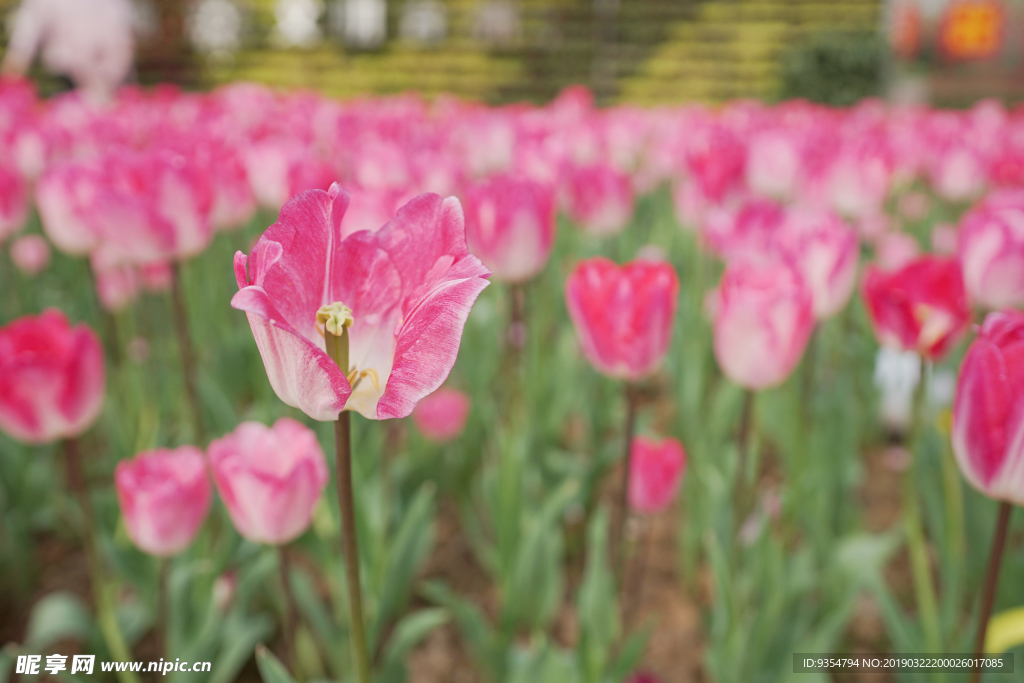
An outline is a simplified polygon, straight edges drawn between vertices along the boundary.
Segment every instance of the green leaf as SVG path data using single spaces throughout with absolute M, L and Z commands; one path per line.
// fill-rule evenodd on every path
M 397 660 L 402 658 L 434 630 L 447 622 L 450 618 L 448 611 L 442 608 L 430 608 L 418 610 L 404 617 L 396 626 L 387 645 L 385 660 Z
M 235 680 L 239 672 L 248 660 L 257 644 L 266 638 L 273 632 L 274 624 L 270 618 L 264 615 L 244 617 L 240 615 L 237 619 L 231 618 L 225 626 L 224 638 L 219 656 L 213 663 L 212 670 L 208 683 L 229 683 Z
M 264 683 L 295 683 L 295 680 L 276 656 L 268 649 L 263 644 L 259 644 L 256 648 L 256 663 Z
M 81 641 L 87 640 L 93 628 L 93 621 L 88 610 L 79 598 L 67 591 L 58 591 L 47 595 L 40 599 L 33 608 L 29 621 L 25 643 L 26 649 L 41 650 L 60 640 L 71 639 Z
M 577 600 L 581 631 L 578 650 L 583 667 L 584 679 L 588 683 L 598 683 L 602 680 L 612 646 L 619 636 L 621 628 L 615 591 L 614 579 L 606 564 L 608 528 L 609 522 L 607 510 L 601 509 L 593 518 L 588 528 L 588 551 L 585 569 Z
M 996 654 L 1005 652 L 1016 646 L 1024 644 L 1024 606 L 1000 612 L 993 616 L 988 623 L 985 641 L 985 653 Z

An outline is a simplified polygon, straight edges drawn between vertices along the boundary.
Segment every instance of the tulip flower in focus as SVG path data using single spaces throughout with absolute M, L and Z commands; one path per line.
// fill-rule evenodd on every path
M 38 316 L 25 316 L 0 329 L 0 429 L 15 439 L 26 443 L 39 444 L 78 436 L 91 426 L 101 410 L 105 388 L 105 368 L 103 350 L 95 333 L 84 323 L 72 328 L 62 311 L 51 309 Z
M 608 165 L 596 164 L 587 166 L 569 166 L 562 183 L 563 192 L 562 201 L 568 214 L 584 231 L 597 236 L 608 236 L 619 232 L 627 225 L 633 214 L 634 206 L 633 190 L 629 177 Z
M 976 339 L 972 343 L 960 369 L 952 416 L 952 442 L 957 461 L 966 479 L 986 496 L 1024 506 L 1024 383 L 1024 313 L 1017 311 L 991 313 L 987 316 Z
M 133 543 L 143 551 L 156 556 L 167 557 L 180 553 L 191 543 L 207 515 L 211 504 L 212 494 L 204 459 L 200 450 L 191 446 L 184 446 L 177 449 L 159 449 L 139 454 L 133 459 L 120 461 L 115 469 L 115 483 L 118 500 L 127 532 Z
M 881 343 L 906 350 L 914 350 L 926 357 L 936 359 L 944 355 L 966 329 L 970 321 L 970 311 L 959 266 L 955 260 L 926 255 L 892 272 L 886 272 L 874 267 L 867 268 L 863 284 L 863 294 L 876 335 Z
M 665 439 L 661 442 L 637 436 L 632 442 L 630 458 L 629 503 L 631 509 L 637 512 L 649 514 L 660 512 L 670 506 L 675 498 L 685 470 L 686 462 L 686 455 L 681 443 L 674 439 Z
M 535 181 L 508 176 L 496 176 L 469 188 L 464 195 L 467 241 L 470 249 L 491 271 L 495 279 L 512 283 L 522 282 L 535 276 L 545 267 L 553 246 L 555 233 L 555 203 L 553 189 Z
M 359 231 L 341 239 L 342 221 L 350 196 L 335 183 L 329 191 L 309 190 L 292 199 L 283 207 L 278 221 L 263 234 L 248 258 L 240 251 L 235 255 L 235 272 L 240 291 L 232 298 L 231 306 L 246 312 L 272 387 L 280 399 L 319 421 L 334 421 L 346 407 L 374 420 L 409 416 L 418 401 L 441 386 L 455 362 L 462 330 L 474 300 L 487 285 L 488 270 L 467 250 L 462 210 L 457 199 L 421 194 L 399 210 L 396 216 L 377 232 Z M 351 314 L 349 366 L 344 373 L 325 351 L 323 323 L 317 321 L 319 311 L 331 307 Z
M 211 471 L 218 491 L 236 528 L 242 536 L 253 542 L 284 545 L 302 534 L 311 522 L 313 510 L 329 479 L 329 472 L 324 455 L 314 432 L 294 419 L 281 418 L 271 428 L 255 421 L 242 423 L 230 434 L 211 443 L 208 450 Z
M 24 226 L 28 213 L 28 189 L 25 182 L 16 169 L 0 162 L 0 244 L 7 237 L 17 232 Z
M 1005 190 L 992 195 L 962 217 L 958 248 L 965 286 L 971 300 L 991 309 L 998 309 L 1024 306 L 1024 190 Z
M 461 391 L 443 387 L 420 401 L 414 410 L 412 416 L 420 432 L 429 440 L 440 443 L 448 442 L 459 436 L 465 427 L 470 409 L 470 398 Z
M 728 266 L 722 278 L 714 308 L 714 353 L 723 373 L 733 382 L 747 389 L 760 390 L 779 385 L 788 377 L 800 360 L 814 327 L 813 297 L 804 280 L 793 268 L 781 263 L 755 265 L 744 261 L 739 261 Z
M 671 338 L 679 290 L 678 277 L 669 263 L 637 260 L 622 266 L 602 257 L 596 257 L 579 263 L 567 280 L 565 288 L 566 303 L 585 356 L 601 373 L 621 379 L 636 380 L 652 373 L 666 356 Z
M 20 271 L 29 276 L 33 276 L 44 270 L 49 263 L 51 254 L 49 246 L 44 238 L 38 235 L 26 235 L 16 239 L 10 246 L 10 255 L 13 263 Z

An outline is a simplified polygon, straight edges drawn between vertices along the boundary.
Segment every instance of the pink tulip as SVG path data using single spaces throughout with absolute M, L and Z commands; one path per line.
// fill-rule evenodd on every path
M 138 454 L 134 459 L 120 461 L 115 469 L 115 483 L 118 500 L 128 535 L 134 544 L 146 553 L 162 557 L 170 557 L 183 551 L 193 540 L 209 511 L 212 493 L 202 452 L 194 446 L 184 446 L 177 449 L 159 449 Z
M 670 263 L 636 260 L 621 267 L 606 258 L 597 257 L 580 262 L 567 280 L 565 288 L 566 303 L 585 356 L 602 373 L 622 379 L 636 380 L 652 373 L 664 359 L 670 344 L 679 290 L 678 278 Z
M 513 283 L 526 281 L 538 274 L 546 264 L 554 244 L 555 228 L 555 207 L 553 191 L 549 187 L 533 181 L 509 176 L 497 176 L 471 187 L 464 195 L 467 240 L 470 250 L 491 270 L 495 279 Z
M 961 366 L 953 407 L 952 444 L 959 466 L 965 477 L 972 485 L 987 496 L 1021 505 L 1024 501 L 1024 377 L 1024 313 L 1017 311 L 991 313 L 987 316 L 977 338 L 973 341 Z
M 792 268 L 782 263 L 755 264 L 739 261 L 728 266 L 722 278 L 716 302 L 713 326 L 715 356 L 724 374 L 733 382 L 748 389 L 759 390 L 779 385 L 788 377 L 800 360 L 814 326 L 813 297 L 802 277 Z
M 314 508 L 330 477 L 325 458 L 315 433 L 307 427 L 290 418 L 281 418 L 271 428 L 255 421 L 242 423 L 230 434 L 211 443 L 207 451 L 215 484 L 236 528 L 242 536 L 253 542 L 283 545 L 297 538 L 310 524 Z
M 17 170 L 0 162 L 0 244 L 8 236 L 17 232 L 24 226 L 28 213 L 28 187 Z
M 629 502 L 631 508 L 639 513 L 653 514 L 668 508 L 675 498 L 685 470 L 686 462 L 686 455 L 681 443 L 674 439 L 665 439 L 660 442 L 642 437 L 636 437 L 632 443 L 630 457 Z
M 875 264 L 884 271 L 895 271 L 904 267 L 919 257 L 921 249 L 917 241 L 913 236 L 903 232 L 896 231 L 892 232 L 886 232 L 878 236 L 874 243 Z
M 1024 190 L 1004 190 L 993 195 L 962 217 L 959 241 L 959 256 L 966 288 L 972 300 L 990 309 L 998 309 L 1024 306 Z
M 76 437 L 86 430 L 98 417 L 103 401 L 105 386 L 105 372 L 103 352 L 96 334 L 84 324 L 72 328 L 64 314 L 52 308 L 38 316 L 25 316 L 0 329 L 0 428 L 18 441 L 35 444 Z
M 792 210 L 788 212 L 785 228 L 785 248 L 791 261 L 803 277 L 811 291 L 815 317 L 820 320 L 828 318 L 841 310 L 849 300 L 854 289 L 860 256 L 857 236 L 842 220 L 828 212 Z
M 61 163 L 49 167 L 37 183 L 35 199 L 44 232 L 58 250 L 73 255 L 86 255 L 98 245 L 100 237 L 90 224 L 88 216 L 89 208 L 96 194 L 94 175 L 97 171 L 86 165 L 74 163 Z
M 15 266 L 26 275 L 33 276 L 45 269 L 49 263 L 51 254 L 49 246 L 45 239 L 38 235 L 25 235 L 15 240 L 12 244 L 10 250 L 10 256 Z
M 634 674 L 628 679 L 628 683 L 661 683 L 661 679 L 650 673 L 645 673 L 639 672 Z
M 569 216 L 585 231 L 598 236 L 606 236 L 620 232 L 627 225 L 633 214 L 634 206 L 633 190 L 629 177 L 603 163 L 587 166 L 570 166 L 563 176 L 563 203 Z
M 443 387 L 419 402 L 412 414 L 417 427 L 428 440 L 440 443 L 451 441 L 460 435 L 465 427 L 470 409 L 470 398 L 462 392 L 454 389 Z
M 240 251 L 235 255 L 235 272 L 240 291 L 232 298 L 232 306 L 246 312 L 273 388 L 284 403 L 298 408 L 317 421 L 333 421 L 345 407 L 374 420 L 410 415 L 417 401 L 436 390 L 444 381 L 455 362 L 462 330 L 473 302 L 487 284 L 488 270 L 467 251 L 462 211 L 458 199 L 421 194 L 399 210 L 396 216 L 377 232 L 360 231 L 341 239 L 343 218 L 350 196 L 335 183 L 328 192 L 310 189 L 285 204 L 278 221 L 263 234 L 248 258 Z M 349 329 L 351 366 L 344 373 L 325 352 L 324 341 L 316 319 L 320 308 L 337 302 L 351 309 L 354 321 Z
M 102 307 L 107 311 L 116 312 L 123 310 L 138 298 L 140 289 L 139 272 L 136 266 L 105 262 L 103 252 L 96 251 L 90 258 L 91 267 L 93 271 L 96 293 Z
M 785 199 L 794 196 L 799 185 L 802 161 L 799 148 L 792 136 L 781 131 L 766 131 L 752 137 L 747 150 L 746 171 L 746 180 L 749 187 L 755 192 L 763 196 Z
M 893 272 L 886 272 L 874 267 L 867 268 L 863 284 L 863 294 L 876 335 L 881 343 L 916 352 L 933 359 L 943 356 L 966 329 L 970 321 L 970 312 L 959 267 L 954 260 L 926 255 Z

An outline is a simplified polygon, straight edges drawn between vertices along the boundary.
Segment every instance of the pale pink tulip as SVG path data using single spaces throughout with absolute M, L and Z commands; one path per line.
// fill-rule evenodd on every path
M 212 498 L 212 493 L 202 452 L 193 446 L 185 446 L 175 449 L 159 449 L 138 454 L 134 459 L 120 461 L 115 469 L 115 483 L 118 500 L 128 535 L 134 544 L 146 553 L 162 557 L 170 557 L 183 551 L 191 544 L 208 513 Z
M 64 314 L 57 310 L 51 309 L 36 317 L 26 316 L 0 328 L 0 429 L 19 441 L 35 444 L 76 437 L 88 429 L 100 413 L 105 392 L 105 368 L 102 348 L 96 334 L 84 324 L 72 328 Z
M 829 212 L 791 210 L 787 213 L 783 248 L 791 262 L 802 275 L 812 294 L 815 317 L 820 320 L 828 318 L 840 311 L 850 299 L 855 286 L 857 269 L 860 257 L 858 236 L 841 220 Z
M 675 498 L 686 467 L 686 454 L 681 443 L 673 438 L 657 441 L 643 437 L 635 437 L 632 443 L 630 455 L 629 504 L 634 511 L 649 514 L 657 513 L 669 507 Z
M 465 427 L 470 409 L 470 399 L 466 394 L 455 389 L 443 387 L 421 400 L 413 411 L 412 416 L 420 432 L 429 440 L 441 443 L 451 441 L 460 435 Z
M 533 181 L 509 176 L 497 176 L 469 188 L 464 194 L 467 241 L 470 249 L 491 271 L 495 279 L 513 283 L 525 281 L 537 275 L 545 266 L 552 250 L 555 234 L 555 203 L 553 190 L 549 187 Z
M 989 309 L 1015 308 L 1024 306 L 1024 190 L 1004 190 L 993 194 L 961 219 L 959 242 L 959 257 L 967 291 L 973 301 Z
M 310 524 L 314 508 L 329 480 L 329 472 L 324 455 L 315 433 L 307 427 L 290 418 L 281 418 L 271 428 L 255 421 L 242 423 L 230 434 L 211 443 L 208 450 L 211 471 L 218 491 L 238 532 L 251 542 L 284 545 L 301 535 Z
M 743 261 L 728 265 L 719 287 L 713 327 L 715 356 L 723 372 L 730 380 L 743 387 L 754 390 L 766 389 L 781 384 L 798 364 L 814 327 L 813 300 L 812 295 L 803 279 L 794 269 L 781 263 L 756 265 Z
M 310 189 L 285 204 L 278 221 L 263 234 L 248 258 L 240 251 L 235 255 L 235 272 L 240 291 L 232 298 L 232 306 L 246 312 L 272 386 L 281 400 L 319 421 L 333 421 L 346 407 L 374 420 L 408 416 L 418 401 L 441 386 L 454 364 L 464 323 L 478 294 L 486 287 L 488 271 L 466 248 L 462 209 L 457 199 L 422 194 L 400 209 L 395 217 L 376 233 L 361 231 L 342 238 L 342 222 L 350 195 L 334 184 L 328 192 Z M 350 367 L 342 371 L 324 350 L 323 330 L 318 328 L 317 311 L 336 302 L 349 308 L 354 318 L 350 331 Z
M 51 255 L 49 246 L 45 239 L 38 235 L 25 235 L 15 240 L 10 246 L 10 256 L 15 266 L 26 275 L 33 276 L 45 269 L 49 263 Z
M 621 267 L 608 259 L 597 257 L 579 263 L 567 280 L 565 288 L 566 303 L 585 356 L 601 373 L 622 379 L 637 380 L 655 371 L 667 353 L 671 339 L 679 290 L 678 278 L 670 263 L 636 260 Z

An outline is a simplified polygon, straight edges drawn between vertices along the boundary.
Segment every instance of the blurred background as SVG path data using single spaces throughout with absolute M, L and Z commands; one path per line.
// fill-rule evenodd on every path
M 801 97 L 832 104 L 850 104 L 862 97 L 887 93 L 894 97 L 956 105 L 990 95 L 1020 98 L 1024 3 L 1006 0 L 601 0 L 133 0 L 139 43 L 136 78 L 142 83 L 169 81 L 200 89 L 240 79 L 317 90 L 332 96 L 393 93 L 415 89 L 429 96 L 443 92 L 493 103 L 521 100 L 547 101 L 568 84 L 590 84 L 601 103 L 665 104 L 686 101 L 716 102 L 738 98 L 779 99 Z M 16 0 L 0 0 L 6 31 L 12 23 Z M 41 69 L 34 72 L 44 91 L 58 87 Z

